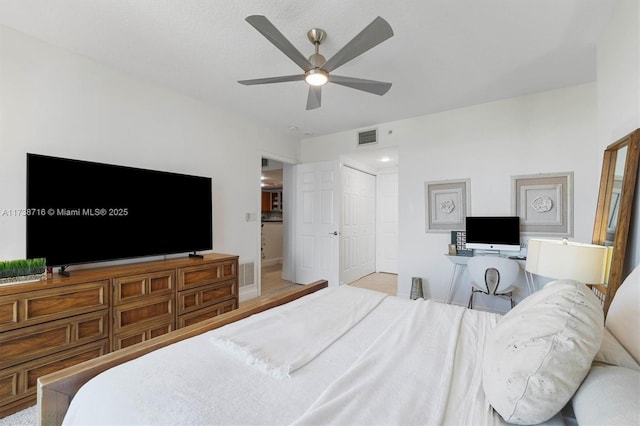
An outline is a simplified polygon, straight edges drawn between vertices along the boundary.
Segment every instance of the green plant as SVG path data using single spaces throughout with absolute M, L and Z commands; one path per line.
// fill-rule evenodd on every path
M 23 259 L 7 261 L 0 261 L 0 278 L 3 278 L 19 276 L 31 275 L 44 273 L 46 266 L 46 259 L 42 258 L 38 258 L 34 259 Z

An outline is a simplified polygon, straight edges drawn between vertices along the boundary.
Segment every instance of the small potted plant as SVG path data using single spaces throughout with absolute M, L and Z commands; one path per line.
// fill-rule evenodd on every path
M 25 259 L 5 261 L 0 261 L 0 284 L 13 283 L 29 281 L 34 281 L 46 279 L 46 258 L 36 258 L 34 259 Z

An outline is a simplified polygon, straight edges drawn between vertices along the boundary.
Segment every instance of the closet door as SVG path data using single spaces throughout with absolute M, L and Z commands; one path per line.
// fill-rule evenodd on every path
M 377 174 L 377 243 L 376 247 L 377 255 L 377 272 L 398 273 L 398 172 Z
M 340 250 L 341 262 L 341 277 L 342 283 L 348 284 L 362 277 L 375 272 L 376 250 L 376 177 L 372 175 L 343 165 L 342 172 L 342 214 L 341 219 L 342 229 Z

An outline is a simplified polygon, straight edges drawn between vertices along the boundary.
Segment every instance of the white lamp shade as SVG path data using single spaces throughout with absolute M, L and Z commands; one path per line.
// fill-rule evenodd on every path
M 572 279 L 587 284 L 604 284 L 608 279 L 608 267 L 610 259 L 611 247 L 571 242 L 564 240 L 552 240 L 530 239 L 528 243 L 526 271 L 534 274 L 557 279 Z

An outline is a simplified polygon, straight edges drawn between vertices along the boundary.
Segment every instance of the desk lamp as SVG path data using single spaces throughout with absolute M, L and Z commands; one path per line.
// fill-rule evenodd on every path
M 587 284 L 605 284 L 608 280 L 609 270 L 612 248 L 598 245 L 570 242 L 566 239 L 558 240 L 530 239 L 528 243 L 527 256 L 525 271 L 534 274 L 556 279 L 572 279 Z

